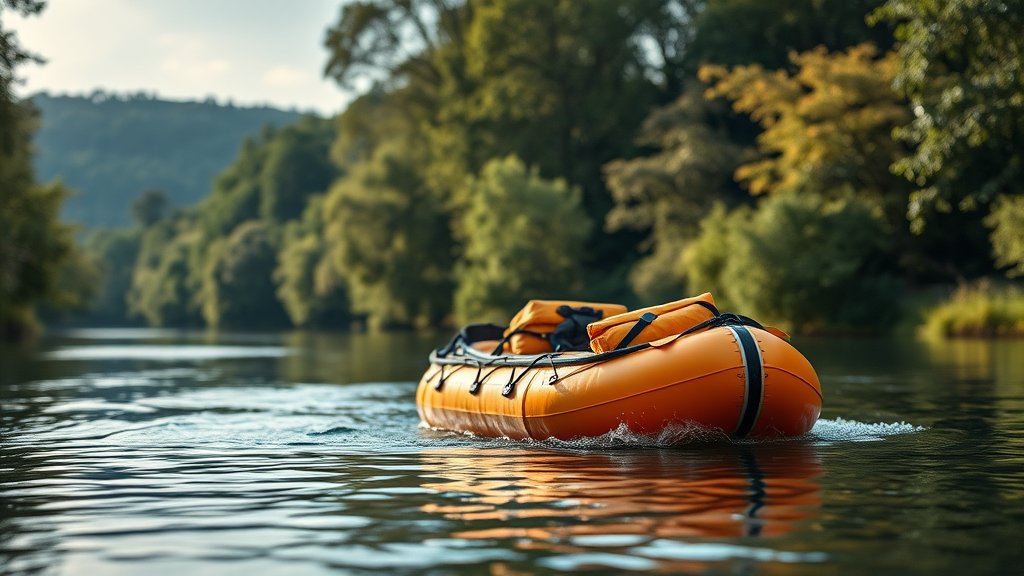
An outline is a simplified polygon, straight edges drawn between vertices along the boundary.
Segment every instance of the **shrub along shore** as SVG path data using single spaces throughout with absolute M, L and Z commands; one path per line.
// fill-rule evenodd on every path
M 933 308 L 926 315 L 921 330 L 924 335 L 932 337 L 968 337 L 975 338 L 1012 337 L 1024 337 L 1024 291 L 1018 286 L 997 286 L 990 282 L 981 282 L 973 285 L 966 285 L 957 289 L 948 300 Z

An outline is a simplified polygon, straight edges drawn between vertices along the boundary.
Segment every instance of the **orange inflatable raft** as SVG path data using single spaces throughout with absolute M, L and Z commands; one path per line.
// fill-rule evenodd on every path
M 567 351 L 524 355 L 504 352 L 501 344 L 508 341 L 508 329 L 492 325 L 469 325 L 445 346 L 430 353 L 431 364 L 418 385 L 417 402 L 420 418 L 430 427 L 512 439 L 569 439 L 598 436 L 625 426 L 634 433 L 654 436 L 671 426 L 692 426 L 721 431 L 735 438 L 769 438 L 801 435 L 809 431 L 820 414 L 822 399 L 820 384 L 811 364 L 784 339 L 746 317 L 720 313 L 711 305 L 704 304 L 708 318 L 681 332 L 639 343 L 626 342 L 607 352 Z M 636 313 L 629 317 L 641 323 L 654 315 Z

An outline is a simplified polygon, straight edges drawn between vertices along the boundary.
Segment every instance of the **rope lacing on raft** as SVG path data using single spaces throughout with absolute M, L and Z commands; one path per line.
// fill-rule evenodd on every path
M 471 394 L 477 394 L 485 380 L 499 369 L 505 367 L 512 368 L 509 380 L 502 389 L 502 395 L 508 398 L 512 397 L 516 386 L 530 371 L 543 361 L 548 361 L 553 372 L 548 381 L 548 385 L 554 385 L 561 379 L 558 374 L 555 359 L 562 356 L 562 352 L 550 352 L 535 356 L 520 374 L 516 376 L 516 366 L 510 363 L 509 356 L 499 356 L 484 361 L 464 356 L 453 372 L 465 366 L 475 366 L 478 370 L 468 390 Z M 764 326 L 750 317 L 726 311 L 700 323 L 680 333 L 665 343 L 670 343 L 696 332 L 708 329 L 733 325 L 749 326 L 764 330 Z M 652 347 L 650 343 L 643 343 L 591 356 L 575 357 L 570 358 L 573 365 L 582 365 L 589 367 L 635 352 Z M 434 352 L 434 356 L 439 359 L 445 359 L 457 349 L 460 343 L 467 347 L 470 343 L 465 337 L 464 331 L 460 331 L 449 343 Z M 432 379 L 435 375 L 440 374 L 434 390 L 440 390 L 450 373 L 446 377 L 444 368 L 447 363 L 439 363 L 439 370 L 427 379 Z M 483 373 L 483 368 L 494 366 L 490 371 Z M 569 377 L 581 371 L 577 370 L 569 373 Z

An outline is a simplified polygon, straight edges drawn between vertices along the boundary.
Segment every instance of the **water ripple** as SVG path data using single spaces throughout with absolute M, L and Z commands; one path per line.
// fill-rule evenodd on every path
M 767 442 L 734 442 L 720 432 L 679 425 L 651 438 L 621 428 L 599 437 L 568 442 L 491 439 L 422 428 L 414 402 L 416 373 L 398 382 L 309 383 L 305 375 L 330 376 L 338 358 L 329 353 L 320 370 L 306 370 L 334 340 L 306 348 L 273 345 L 273 337 L 208 345 L 146 344 L 145 334 L 105 334 L 104 339 L 140 338 L 137 344 L 87 346 L 76 340 L 19 369 L 22 376 L 1 387 L 0 436 L 0 560 L 6 572 L 164 573 L 246 571 L 287 574 L 350 572 L 513 574 L 553 571 L 765 572 L 808 573 L 864 569 L 884 573 L 956 571 L 998 573 L 1012 556 L 1023 511 L 1024 377 L 979 378 L 976 361 L 969 376 L 937 386 L 914 365 L 910 373 L 862 374 L 863 360 L 828 367 L 839 378 L 825 386 L 829 413 L 804 438 Z
M 173 346 L 148 345 L 113 345 L 109 346 L 87 346 L 67 347 L 45 353 L 45 358 L 52 360 L 141 360 L 165 362 L 255 358 L 277 358 L 286 356 L 291 353 L 287 348 L 277 347 L 226 346 L 177 345 Z

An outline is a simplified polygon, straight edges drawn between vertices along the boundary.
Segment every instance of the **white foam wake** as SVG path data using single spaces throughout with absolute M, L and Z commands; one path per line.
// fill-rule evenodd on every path
M 552 438 L 541 442 L 552 447 L 582 450 L 617 448 L 656 448 L 698 444 L 722 444 L 737 443 L 752 444 L 807 441 L 825 443 L 876 441 L 887 437 L 921 432 L 926 428 L 904 422 L 888 423 L 866 423 L 838 418 L 830 420 L 819 420 L 809 433 L 796 438 L 784 438 L 761 440 L 735 440 L 722 430 L 704 428 L 691 424 L 681 424 L 671 425 L 656 435 L 639 434 L 622 424 L 616 429 L 600 436 L 565 441 Z
M 917 433 L 926 430 L 926 428 L 905 422 L 885 423 L 866 423 L 839 418 L 829 420 L 823 419 L 818 421 L 806 437 L 810 439 L 825 442 L 877 441 L 886 437 Z

